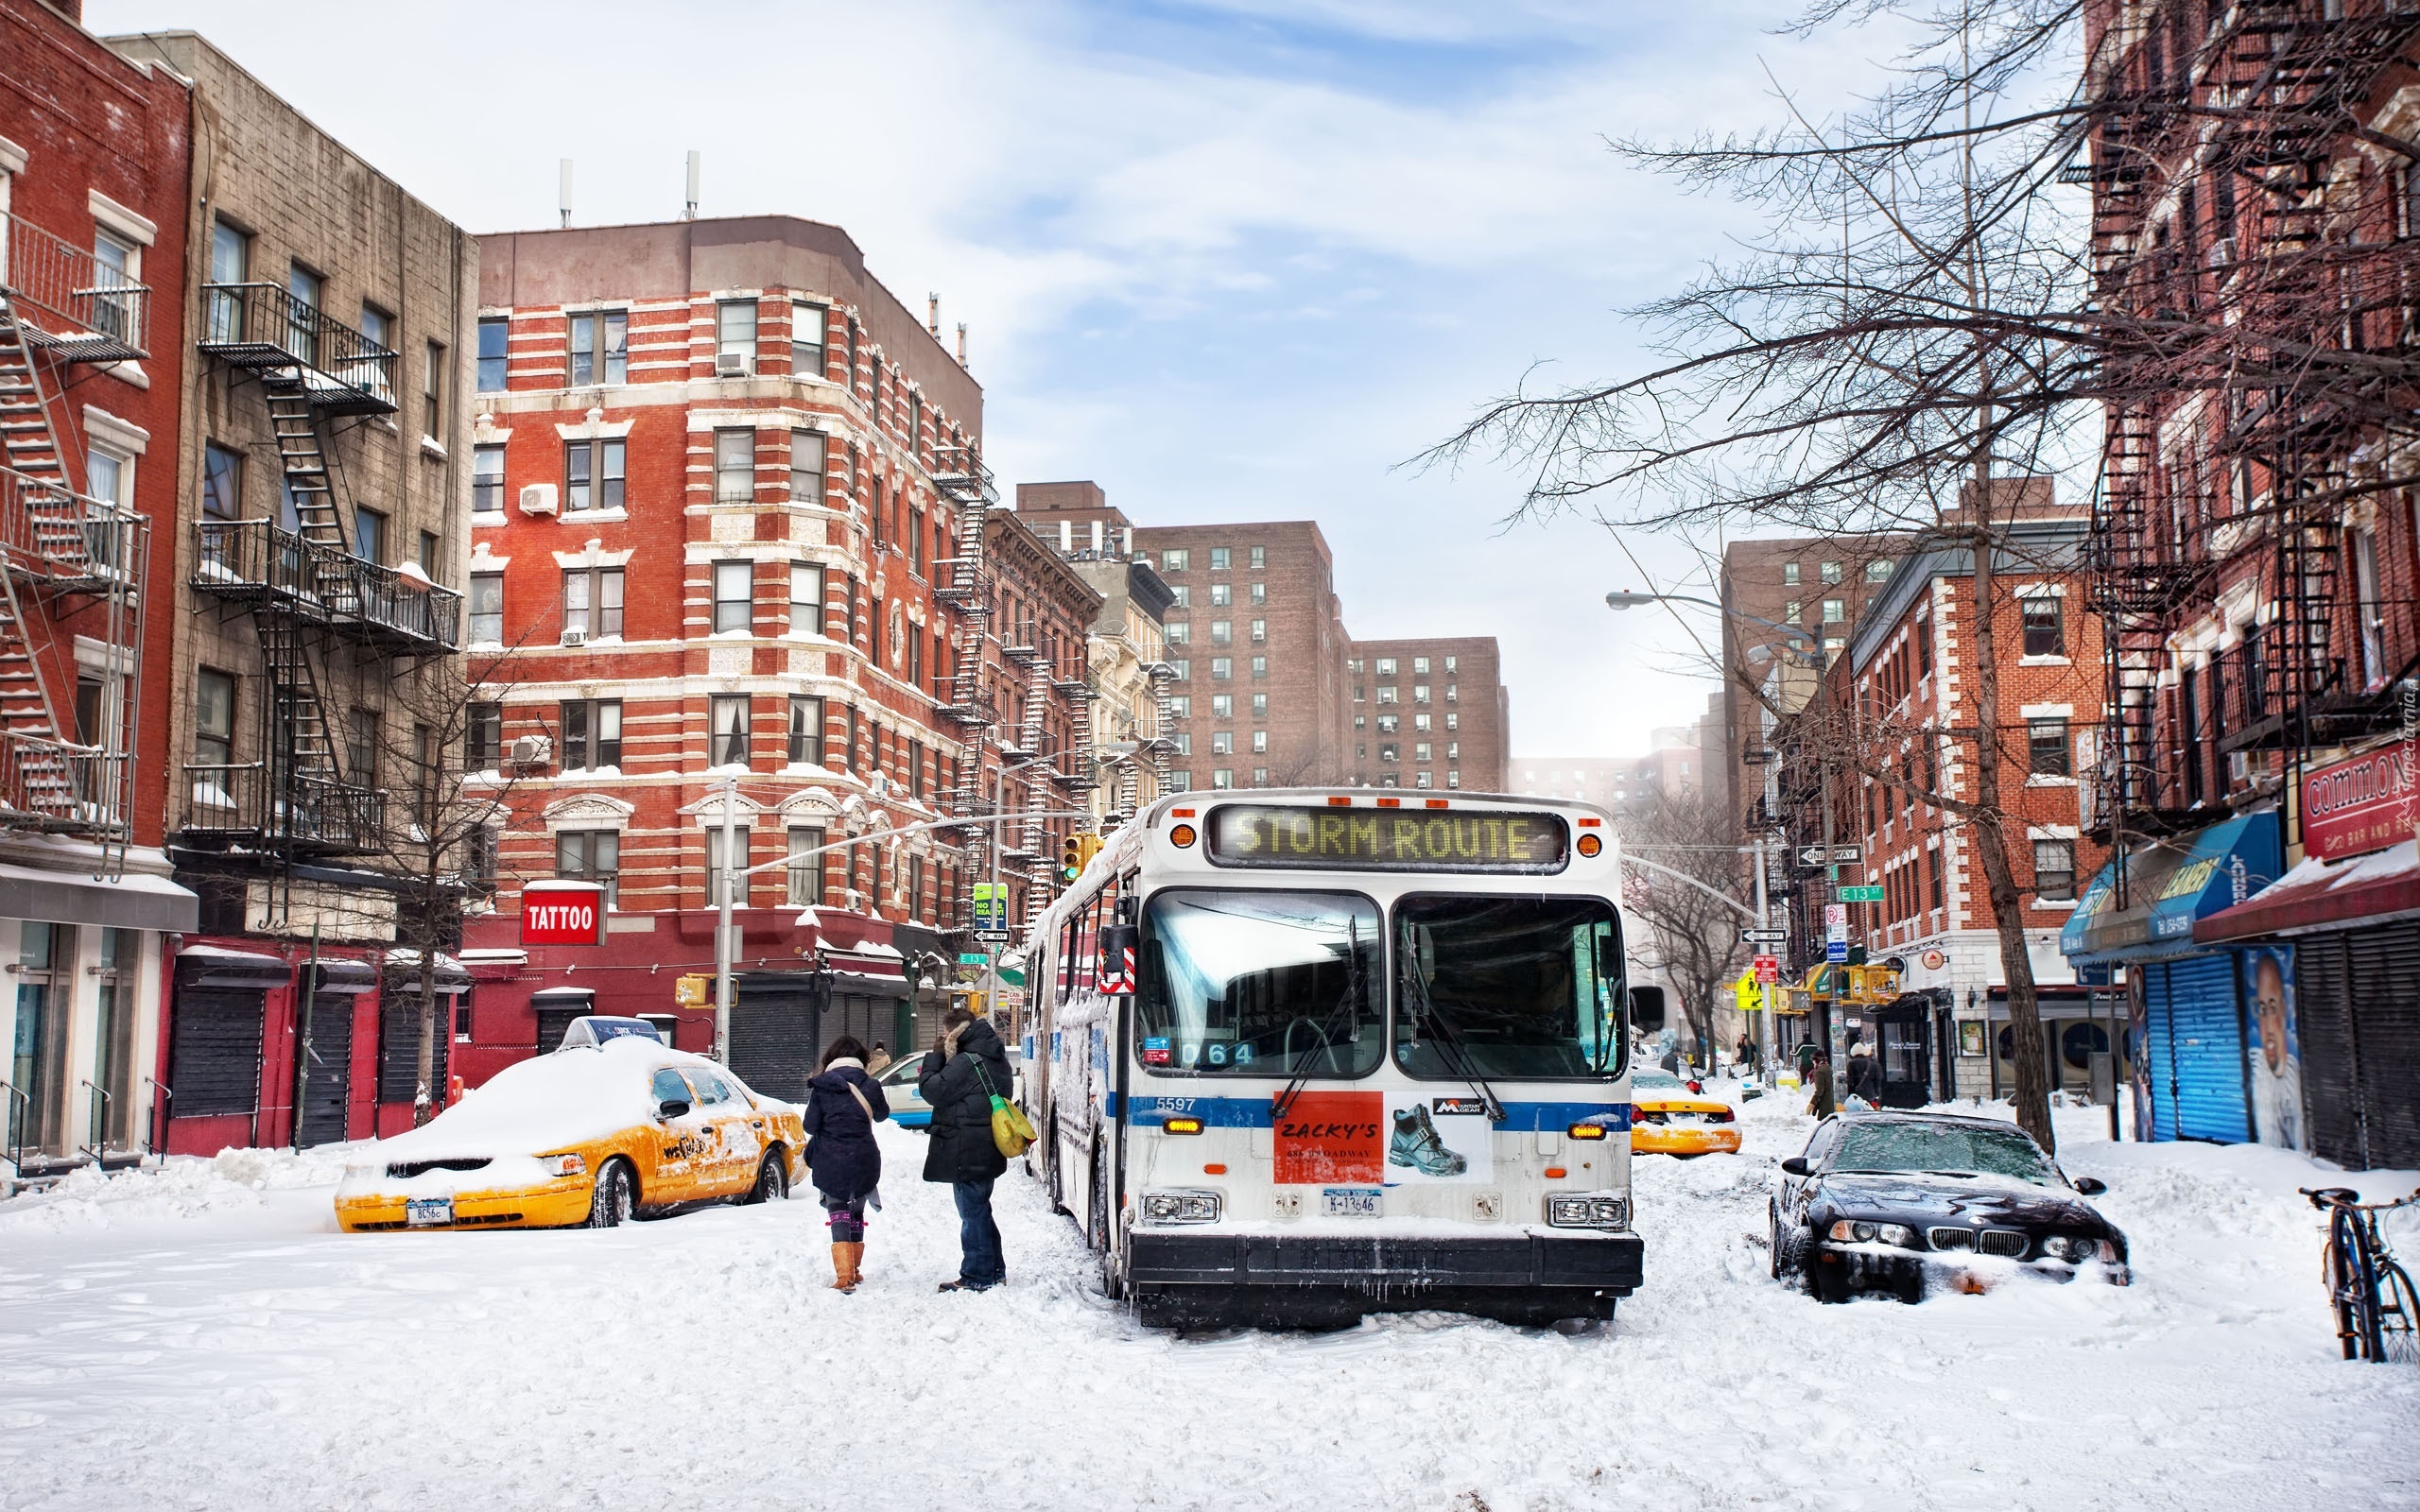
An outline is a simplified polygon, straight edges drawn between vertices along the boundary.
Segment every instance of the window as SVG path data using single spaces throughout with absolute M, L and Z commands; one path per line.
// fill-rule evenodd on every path
M 210 441 L 205 448 L 201 507 L 205 518 L 233 521 L 241 518 L 243 453 Z
M 1250 622 L 1250 639 L 1254 644 L 1266 644 L 1268 637 L 1266 621 L 1262 619 L 1254 619 Z
M 1392 677 L 1396 675 L 1397 669 L 1396 660 L 1392 658 L 1376 659 L 1374 668 L 1375 675 L 1382 677 Z
M 1230 550 L 1224 547 L 1215 547 L 1210 549 L 1209 558 L 1209 570 L 1216 572 L 1228 571 L 1230 563 Z
M 1229 607 L 1232 602 L 1232 593 L 1230 585 L 1225 583 L 1215 583 L 1210 586 L 1210 603 L 1212 607 Z
M 2074 842 L 2067 840 L 2049 840 L 2038 839 L 2033 842 L 2036 896 L 2041 901 L 2066 901 L 2074 899 Z
M 1415 676 L 1427 676 L 1430 671 L 1430 659 L 1426 657 L 1417 657 L 1412 660 L 1412 671 Z
M 472 772 L 494 771 L 500 767 L 502 751 L 502 706 L 501 702 L 476 701 L 468 705 L 465 730 L 465 770 Z
M 752 630 L 753 619 L 753 561 L 742 559 L 716 561 L 713 565 L 713 593 L 712 628 L 716 633 Z
M 1219 730 L 1212 733 L 1210 750 L 1213 755 L 1229 755 L 1234 753 L 1234 736 L 1231 730 Z
M 1256 754 L 1265 754 L 1269 749 L 1268 730 L 1254 730 L 1252 734 L 1252 751 Z
M 227 770 L 234 763 L 233 735 L 236 699 L 235 679 L 230 674 L 206 668 L 199 670 L 196 684 L 194 765 L 202 770 L 194 773 L 193 792 L 196 802 L 207 801 L 221 806 L 233 804 Z
M 1253 768 L 1253 781 L 1254 786 L 1264 787 L 1269 785 L 1270 776 L 1270 769 L 1264 766 Z
M 443 343 L 430 339 L 424 349 L 423 403 L 424 435 L 433 438 L 441 438 L 445 421 L 445 378 L 448 350 Z
M 707 850 L 705 901 L 709 906 L 718 907 L 723 895 L 726 862 L 723 850 L 724 828 L 718 823 L 713 823 L 704 831 Z M 752 861 L 750 826 L 742 824 L 733 826 L 732 836 L 733 847 L 732 868 L 736 873 L 731 879 L 734 907 L 745 907 L 749 899 L 750 879 L 744 874 Z
M 1188 644 L 1190 640 L 1190 628 L 1188 621 L 1168 622 L 1164 627 L 1164 638 L 1167 644 L 1173 646 L 1181 646 Z
M 2385 629 L 2381 603 L 2375 535 L 2369 528 L 2356 528 L 2350 532 L 2359 617 L 2359 628 L 2365 685 L 2375 687 L 2385 680 L 2393 671 L 2385 663 Z M 2215 711 L 2220 700 L 2212 699 Z
M 502 597 L 503 576 L 501 573 L 479 573 L 470 576 L 469 634 L 472 644 L 493 645 L 501 644 L 503 624 Z
M 1400 721 L 1399 716 L 1392 714 L 1383 714 L 1376 717 L 1376 729 L 1380 734 L 1392 734 L 1398 731 Z
M 1841 562 L 1837 560 L 1823 561 L 1820 566 L 1821 580 L 1826 584 L 1837 584 L 1842 582 L 1842 567 Z
M 1400 745 L 1392 743 L 1382 743 L 1379 747 L 1379 760 L 1383 763 L 1400 763 Z
M 1429 685 L 1426 683 L 1415 683 L 1413 689 L 1413 701 L 1416 705 L 1426 706 L 1431 702 Z
M 388 524 L 387 517 L 382 513 L 363 507 L 355 506 L 354 555 L 366 562 L 379 563 L 384 561 Z
M 1446 774 L 1446 788 L 1451 789 L 1459 789 L 1460 785 L 1459 770 L 1449 769 Z
M 2068 737 L 2068 724 L 2065 718 L 2036 718 L 2028 721 L 2029 747 L 2029 771 L 2035 775 L 2070 776 L 2072 765 Z
M 625 504 L 626 441 L 617 438 L 568 442 L 566 454 L 564 502 L 566 511 L 619 510 Z
M 1170 717 L 1174 719 L 1189 719 L 1191 715 L 1189 696 L 1176 695 L 1169 697 L 1168 701 Z
M 819 504 L 822 502 L 826 448 L 825 438 L 821 433 L 806 430 L 792 430 L 790 438 L 789 496 L 793 503 Z
M 354 709 L 346 720 L 345 775 L 354 785 L 377 788 L 381 750 L 381 718 L 375 712 Z
M 1233 638 L 1232 621 L 1222 619 L 1211 621 L 1210 639 L 1212 644 L 1218 645 L 1227 645 L 1232 644 Z
M 1165 791 L 1173 793 L 1188 791 L 1192 789 L 1191 775 L 1187 770 L 1172 770 L 1168 774 Z
M 1164 573 L 1180 573 L 1189 570 L 1189 548 L 1170 548 L 1163 551 L 1160 569 Z
M 1233 718 L 1233 698 L 1231 695 L 1218 694 L 1211 697 L 1211 718 L 1223 720 Z
M 1266 680 L 1268 674 L 1268 658 L 1264 655 L 1255 655 L 1251 658 L 1251 671 L 1253 679 L 1256 680 Z
M 1229 680 L 1232 677 L 1232 659 L 1222 657 L 1211 659 L 1210 676 L 1213 680 Z
M 1191 735 L 1189 731 L 1178 731 L 1172 736 L 1176 754 L 1189 757 L 1193 752 Z
M 414 557 L 423 574 L 432 582 L 438 581 L 439 576 L 440 537 L 434 532 L 424 530 L 418 533 L 418 547 Z
M 751 429 L 718 429 L 714 434 L 715 499 L 717 503 L 748 503 L 753 500 L 755 477 L 755 435 Z
M 1252 713 L 1254 718 L 1266 718 L 1268 712 L 1268 695 L 1264 693 L 1255 693 L 1251 696 Z
M 474 511 L 481 513 L 499 513 L 504 509 L 503 498 L 505 484 L 505 447 L 500 444 L 486 444 L 474 447 L 472 478 Z
M 622 755 L 621 701 L 617 699 L 593 699 L 562 702 L 558 711 L 562 746 L 562 769 L 567 771 L 619 767 Z
M 1430 731 L 1432 716 L 1426 713 L 1416 714 L 1414 721 L 1414 727 L 1417 731 L 1424 732 Z
M 825 351 L 828 313 L 824 306 L 793 301 L 791 312 L 791 370 L 794 375 L 823 376 L 825 369 Z
M 1448 762 L 1459 760 L 1459 742 L 1448 742 L 1446 747 L 1446 755 Z M 1580 785 L 1575 780 L 1575 789 Z
M 1234 784 L 1232 768 L 1215 768 L 1212 773 L 1211 787 L 1216 790 L 1228 790 L 1233 788 Z
M 1260 545 L 1254 545 L 1249 548 L 1249 564 L 1252 569 L 1256 570 L 1264 569 L 1266 565 L 1266 548 Z
M 787 883 L 786 905 L 797 907 L 820 905 L 826 901 L 823 881 L 824 856 L 812 854 L 826 843 L 824 830 L 819 827 L 791 827 L 786 832 L 787 849 L 790 864 L 786 872 Z
M 1376 702 L 1381 705 L 1392 705 L 1399 702 L 1398 688 L 1391 683 L 1378 686 L 1376 693 Z
M 1416 742 L 1414 748 L 1414 760 L 1421 763 L 1427 763 L 1433 760 L 1432 746 L 1429 742 Z
M 2059 656 L 2065 654 L 2062 599 L 2053 595 L 2036 595 L 2022 598 L 2023 654 L 2027 656 Z
M 1190 679 L 1190 659 L 1171 659 L 1167 664 L 1171 670 L 1172 680 L 1186 681 Z
M 1792 587 L 1799 586 L 1801 582 L 1801 564 L 1795 561 L 1783 564 L 1783 585 Z
M 284 347 L 306 363 L 317 366 L 319 362 L 319 325 L 316 317 L 321 307 L 323 279 L 299 263 L 289 264 L 288 295 Z
M 1794 599 L 1786 602 L 1784 612 L 1782 617 L 1785 623 L 1794 624 L 1801 618 L 1803 611 L 1803 601 Z
M 209 265 L 209 282 L 215 284 L 237 284 L 249 281 L 249 234 L 222 219 L 214 219 Z M 239 340 L 246 335 L 242 291 L 212 292 L 206 317 L 209 337 L 216 341 Z
M 1432 787 L 1431 773 L 1426 770 L 1422 770 L 1416 774 L 1414 786 L 1419 789 L 1428 789 Z M 1426 760 L 1425 755 L 1421 760 Z
M 1264 606 L 1267 601 L 1266 582 L 1255 581 L 1250 584 L 1250 603 L 1254 606 Z
M 717 695 L 710 697 L 709 765 L 746 765 L 750 759 L 750 696 L 746 695 Z
M 824 569 L 817 563 L 792 562 L 789 573 L 789 630 L 792 636 L 822 635 L 824 629 L 823 592 L 824 586 Z
M 1170 608 L 1188 610 L 1191 605 L 1189 585 L 1174 585 L 1172 590 L 1174 596 Z
M 822 762 L 824 720 L 822 699 L 817 696 L 792 696 L 789 700 L 786 761 L 792 765 L 821 765 Z
M 1845 619 L 1845 600 L 1834 598 L 1824 600 L 1822 604 L 1822 621 L 1826 624 L 1843 623 Z
M 566 634 L 577 631 L 591 638 L 621 635 L 623 623 L 624 573 L 622 568 L 570 569 L 564 573 L 562 626 Z
M 477 390 L 483 393 L 502 391 L 506 389 L 510 320 L 506 318 L 483 318 L 477 321 L 475 384 Z
M 1893 568 L 1893 562 L 1887 558 L 1869 561 L 1864 567 L 1864 576 L 1868 582 L 1880 582 L 1889 580 Z
M 582 831 L 565 830 L 556 833 L 556 875 L 559 879 L 590 882 L 601 885 L 608 908 L 614 906 L 617 896 L 619 832 L 611 830 Z
M 583 387 L 600 384 L 618 385 L 627 381 L 628 334 L 628 313 L 616 310 L 576 312 L 569 316 L 569 387 Z
M 717 306 L 717 371 L 724 368 L 723 358 L 736 354 L 742 360 L 742 371 L 753 373 L 757 352 L 757 302 L 752 300 L 721 301 Z
M 1448 656 L 1443 659 L 1443 671 L 1450 676 L 1458 671 L 1458 656 Z

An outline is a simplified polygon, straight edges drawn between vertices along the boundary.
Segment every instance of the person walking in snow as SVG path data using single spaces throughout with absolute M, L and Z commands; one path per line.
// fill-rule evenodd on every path
M 853 1037 L 843 1036 L 832 1042 L 817 1074 L 811 1080 L 803 1126 L 809 1139 L 806 1152 L 811 1179 L 827 1215 L 836 1289 L 848 1294 L 859 1284 L 864 1248 L 865 1206 L 881 1177 L 881 1157 L 873 1125 L 890 1114 L 885 1095 L 868 1070 L 864 1046 Z
M 1882 1079 L 1878 1060 L 1864 1040 L 1852 1045 L 1848 1066 L 1847 1088 L 1850 1099 L 1862 1101 L 1869 1108 L 1879 1107 L 1882 1088 Z
M 989 1022 L 961 1005 L 945 1013 L 942 1032 L 920 1070 L 919 1092 L 933 1110 L 924 1180 L 950 1184 L 960 1221 L 961 1263 L 958 1278 L 941 1284 L 940 1291 L 984 1291 L 1006 1281 L 1001 1237 L 991 1209 L 994 1183 L 1008 1168 L 992 1130 L 992 1097 L 1006 1094 L 1012 1084 L 1004 1045 Z
M 1803 1074 L 1811 1090 L 1806 1111 L 1819 1119 L 1829 1117 L 1838 1110 L 1831 1066 L 1827 1056 L 1817 1049 L 1813 1055 L 1807 1070 Z
M 875 1041 L 867 1059 L 866 1070 L 869 1075 L 878 1076 L 894 1061 L 883 1041 Z

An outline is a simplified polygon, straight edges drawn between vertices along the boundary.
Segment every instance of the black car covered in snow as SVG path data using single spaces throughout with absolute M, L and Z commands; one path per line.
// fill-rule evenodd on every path
M 2129 1280 L 2126 1239 L 2085 1198 L 2105 1189 L 2090 1177 L 2071 1182 L 2032 1139 L 2014 1124 L 1991 1119 L 1912 1112 L 1845 1112 L 1822 1121 L 1800 1155 L 1784 1160 L 1770 1207 L 1772 1275 L 1778 1279 L 1796 1275 L 1817 1299 L 1837 1302 L 1860 1290 L 1888 1291 L 1913 1301 L 1931 1284 L 1978 1291 L 2000 1277 L 2028 1274 L 2064 1280 L 2087 1273 L 2122 1284 Z

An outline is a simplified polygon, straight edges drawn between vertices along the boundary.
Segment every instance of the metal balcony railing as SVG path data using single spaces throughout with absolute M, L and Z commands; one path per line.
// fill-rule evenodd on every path
M 272 283 L 205 284 L 199 348 L 206 353 L 262 373 L 264 383 L 300 391 L 319 407 L 331 414 L 386 414 L 396 410 L 395 376 L 398 354 Z
M 192 588 L 216 596 L 252 604 L 270 603 L 371 644 L 401 652 L 452 651 L 460 645 L 462 594 L 411 574 L 310 542 L 267 520 L 198 522 Z
M 100 363 L 145 358 L 150 288 L 125 281 L 124 275 L 101 264 L 92 249 L 68 242 L 16 214 L 5 216 L 5 242 L 0 242 L 0 287 L 5 287 L 29 342 L 54 351 L 65 360 Z
M 381 849 L 385 832 L 386 794 L 321 777 L 278 772 L 267 763 L 187 765 L 183 830 L 187 836 L 257 841 L 321 854 L 372 852 Z
M 106 840 L 119 838 L 127 832 L 127 799 L 131 755 L 18 731 L 0 731 L 0 812 L 6 812 L 9 824 Z
M 52 587 L 107 592 L 133 588 L 131 573 L 141 558 L 139 546 L 148 524 L 140 515 L 112 503 L 77 494 L 47 480 L 0 466 L 0 548 L 12 571 Z

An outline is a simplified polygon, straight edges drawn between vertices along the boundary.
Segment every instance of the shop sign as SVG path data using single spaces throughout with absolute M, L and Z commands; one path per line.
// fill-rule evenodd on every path
M 521 945 L 602 945 L 605 934 L 602 888 L 596 884 L 531 882 L 522 889 Z
M 2326 860 L 2335 860 L 2386 848 L 2412 835 L 2414 822 L 2414 742 L 2407 740 L 2318 768 L 2305 776 L 2302 796 L 2303 840 L 2307 853 Z

